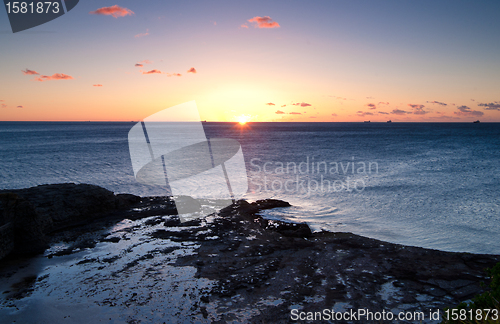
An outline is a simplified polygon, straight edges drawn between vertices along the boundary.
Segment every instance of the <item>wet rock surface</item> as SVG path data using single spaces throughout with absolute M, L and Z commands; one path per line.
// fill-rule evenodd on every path
M 241 201 L 205 218 L 183 223 L 179 221 L 173 202 L 167 197 L 146 197 L 139 200 L 133 197 L 123 197 L 125 206 L 133 204 L 129 209 L 109 212 L 83 224 L 78 221 L 45 234 L 50 247 L 43 255 L 28 259 L 6 259 L 0 262 L 0 316 L 10 322 L 62 322 L 71 316 L 71 322 L 80 323 L 108 321 L 135 323 L 227 323 L 290 323 L 291 308 L 310 313 L 327 309 L 338 311 L 365 308 L 371 311 L 416 311 L 424 313 L 459 303 L 483 291 L 479 283 L 488 279 L 484 270 L 500 261 L 500 256 L 444 252 L 383 242 L 348 233 L 312 232 L 306 224 L 296 224 L 264 219 L 258 213 L 264 209 L 290 206 L 285 201 L 265 200 L 252 203 Z
M 141 200 L 138 196 L 123 194 L 116 195 L 110 191 L 94 185 L 65 183 L 61 184 L 42 185 L 30 188 L 14 190 L 0 190 L 0 232 L 2 236 L 0 240 L 0 259 L 12 253 L 20 255 L 30 255 L 42 252 L 48 247 L 46 234 L 69 227 L 87 224 L 94 219 L 103 217 L 114 212 L 129 209 L 133 204 L 137 204 Z
M 455 305 L 483 291 L 479 282 L 488 280 L 484 270 L 500 261 L 500 256 L 444 252 L 383 242 L 348 233 L 310 232 L 305 224 L 294 224 L 265 220 L 256 214 L 260 202 L 249 204 L 243 200 L 221 212 L 222 217 L 215 220 L 209 227 L 218 238 L 214 240 L 208 240 L 202 235 L 190 235 L 199 239 L 200 245 L 197 254 L 178 259 L 177 264 L 197 266 L 197 276 L 217 281 L 212 290 L 200 299 L 201 305 L 212 303 L 227 304 L 227 312 L 216 319 L 221 322 L 229 321 L 249 305 L 255 305 L 256 312 L 249 322 L 290 322 L 290 310 L 296 308 L 306 312 L 327 309 L 343 310 L 366 308 L 373 312 L 387 310 L 396 314 L 401 311 L 428 311 Z

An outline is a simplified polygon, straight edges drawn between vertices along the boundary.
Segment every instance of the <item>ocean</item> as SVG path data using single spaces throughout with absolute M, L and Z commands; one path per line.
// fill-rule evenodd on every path
M 245 125 L 207 122 L 202 124 L 208 138 L 231 138 L 240 142 L 246 165 L 249 189 L 244 198 L 251 200 L 273 198 L 289 201 L 294 207 L 271 210 L 262 214 L 267 218 L 306 222 L 316 231 L 322 230 L 348 232 L 391 242 L 447 251 L 500 254 L 500 123 L 249 123 Z M 168 188 L 139 184 L 134 177 L 128 146 L 128 132 L 136 123 L 116 122 L 0 122 L 0 189 L 15 189 L 45 184 L 69 182 L 96 184 L 117 193 L 129 193 L 144 196 L 169 194 Z

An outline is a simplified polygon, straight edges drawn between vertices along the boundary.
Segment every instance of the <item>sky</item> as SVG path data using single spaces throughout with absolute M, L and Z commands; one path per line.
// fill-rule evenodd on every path
M 166 108 L 195 100 L 202 120 L 212 121 L 353 122 L 371 121 L 416 122 L 500 122 L 500 1 L 494 1 L 303 1 L 246 1 L 84 0 L 63 16 L 28 30 L 12 33 L 6 8 L 0 8 L 0 121 L 137 121 Z

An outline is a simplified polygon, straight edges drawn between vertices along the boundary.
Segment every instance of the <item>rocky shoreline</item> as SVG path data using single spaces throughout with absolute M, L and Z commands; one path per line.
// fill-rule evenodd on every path
M 19 190 L 0 191 L 0 258 L 10 255 L 0 261 L 1 297 L 0 303 L 5 309 L 1 315 L 10 320 L 27 319 L 33 322 L 49 318 L 56 323 L 71 315 L 72 322 L 85 322 L 74 306 L 85 301 L 85 309 L 94 313 L 95 319 L 134 323 L 173 323 L 212 322 L 289 323 L 292 308 L 308 313 L 325 309 L 340 311 L 365 308 L 371 311 L 425 312 L 455 305 L 483 291 L 480 282 L 489 281 L 484 270 L 500 261 L 500 256 L 445 252 L 388 243 L 348 233 L 311 232 L 307 225 L 267 220 L 258 215 L 264 209 L 290 206 L 285 201 L 267 200 L 251 203 L 240 201 L 224 209 L 217 215 L 180 224 L 173 202 L 167 197 L 138 197 L 130 195 L 115 195 L 105 189 L 89 185 L 59 184 Z M 56 312 L 47 307 L 49 314 L 38 313 L 36 319 L 30 310 L 43 302 L 48 303 L 55 296 L 67 302 L 64 307 L 59 305 Z M 69 293 L 68 285 L 74 287 L 78 294 Z M 44 252 L 45 254 L 29 258 L 23 256 Z

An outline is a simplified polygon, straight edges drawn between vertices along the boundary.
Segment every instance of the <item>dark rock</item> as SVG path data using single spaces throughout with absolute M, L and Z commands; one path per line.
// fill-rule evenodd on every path
M 133 195 L 115 195 L 110 191 L 94 185 L 69 183 L 63 184 L 43 185 L 26 189 L 6 190 L 0 190 L 0 259 L 11 253 L 18 254 L 34 254 L 42 252 L 47 248 L 47 234 L 64 228 L 87 223 L 91 220 L 105 216 L 124 208 L 128 208 L 140 202 L 141 198 Z
M 2 240 L 6 242 L 10 239 L 12 242 L 11 249 L 8 245 L 6 250 L 0 251 L 0 255 L 4 256 L 11 252 L 23 255 L 30 255 L 43 252 L 48 246 L 47 241 L 41 227 L 41 221 L 37 214 L 33 205 L 27 200 L 14 193 L 2 193 L 0 196 L 0 213 L 4 222 Z

